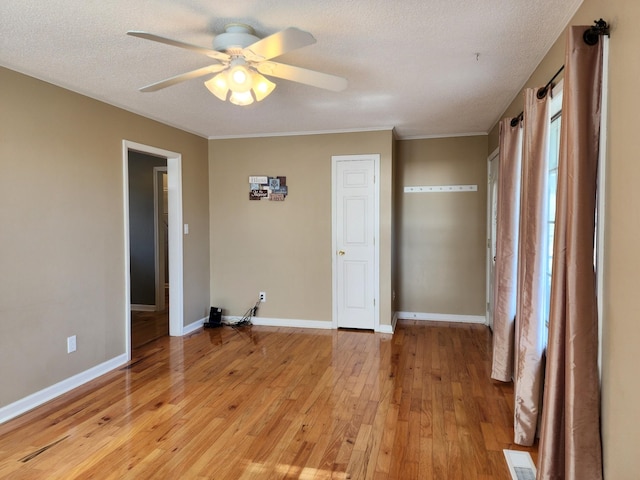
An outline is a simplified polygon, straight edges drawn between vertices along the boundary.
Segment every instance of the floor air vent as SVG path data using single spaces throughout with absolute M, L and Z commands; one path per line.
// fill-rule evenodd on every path
M 535 480 L 536 476 L 536 468 L 529 453 L 527 452 L 505 449 L 503 451 L 513 480 Z

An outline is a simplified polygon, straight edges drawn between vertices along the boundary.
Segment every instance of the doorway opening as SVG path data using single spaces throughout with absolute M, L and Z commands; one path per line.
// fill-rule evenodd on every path
M 130 359 L 132 349 L 162 335 L 182 336 L 183 332 L 183 287 L 181 160 L 181 155 L 176 153 L 124 140 L 123 147 L 125 274 L 125 312 L 126 352 Z M 171 301 L 167 298 L 170 291 Z
M 168 278 L 168 195 L 166 158 L 130 150 L 129 154 L 129 212 L 131 323 L 131 338 L 132 350 L 169 333 L 169 320 L 168 309 L 169 301 Z

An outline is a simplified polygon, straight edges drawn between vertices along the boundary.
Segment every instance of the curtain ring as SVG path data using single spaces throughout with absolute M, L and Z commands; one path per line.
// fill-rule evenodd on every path
M 544 99 L 547 94 L 549 86 L 545 86 L 538 89 L 536 96 L 540 100 Z

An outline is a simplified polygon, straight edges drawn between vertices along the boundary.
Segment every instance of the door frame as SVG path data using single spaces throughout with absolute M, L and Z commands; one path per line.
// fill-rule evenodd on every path
M 337 203 L 336 199 L 337 195 L 337 166 L 338 162 L 347 161 L 368 160 L 373 161 L 374 165 L 374 278 L 374 330 L 380 332 L 380 240 L 380 154 L 361 154 L 357 155 L 337 155 L 331 157 L 331 174 L 332 236 L 331 254 L 332 264 L 332 329 L 338 329 L 337 276 Z
M 493 319 L 491 314 L 490 305 L 492 301 L 493 283 L 494 280 L 491 275 L 492 249 L 493 240 L 492 229 L 493 210 L 492 193 L 492 182 L 491 173 L 493 162 L 499 160 L 499 146 L 488 156 L 487 163 L 487 211 L 486 236 L 487 240 L 486 249 L 486 304 L 485 323 L 493 330 Z
M 169 307 L 169 336 L 182 336 L 184 328 L 183 323 L 183 248 L 182 225 L 182 155 L 178 153 L 126 140 L 122 141 L 123 174 L 124 243 L 125 283 L 125 341 L 127 358 L 131 360 L 131 296 L 129 222 L 129 154 L 129 150 L 167 158 L 167 167 L 169 230 L 169 287 L 171 294 L 171 299 Z

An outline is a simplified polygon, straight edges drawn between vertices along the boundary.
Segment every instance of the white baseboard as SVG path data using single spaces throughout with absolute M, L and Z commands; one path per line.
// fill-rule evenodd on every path
M 157 310 L 156 305 L 136 304 L 131 304 L 131 310 L 133 311 L 150 312 L 154 312 Z
M 330 321 L 306 320 L 300 319 L 284 319 L 265 317 L 251 317 L 251 324 L 262 326 L 284 327 L 301 328 L 328 329 L 333 329 L 333 323 Z M 397 316 L 395 314 L 391 325 L 380 325 L 377 332 L 382 333 L 394 333 L 397 320 Z M 240 317 L 234 316 L 223 316 L 221 320 L 231 322 L 236 321 Z
M 127 363 L 128 359 L 126 354 L 121 355 L 66 379 L 17 401 L 4 407 L 0 408 L 0 424 L 12 419 L 86 383 L 119 367 Z
M 326 329 L 332 329 L 332 321 L 303 320 L 301 319 L 283 319 L 264 317 L 251 317 L 251 323 L 255 325 L 264 326 L 282 327 L 303 328 Z M 232 322 L 240 318 L 236 316 L 222 316 L 223 321 L 228 321 Z
M 203 327 L 203 324 L 209 319 L 207 318 L 203 318 L 201 319 L 196 321 L 184 327 L 183 328 L 183 336 L 192 333 L 197 330 Z
M 411 312 L 397 312 L 397 318 L 402 319 L 426 321 L 449 322 L 465 323 L 486 324 L 486 320 L 485 316 L 446 314 Z
M 394 333 L 398 318 L 398 313 L 396 312 L 395 311 L 390 325 L 379 325 L 377 332 L 382 333 L 392 334 Z

